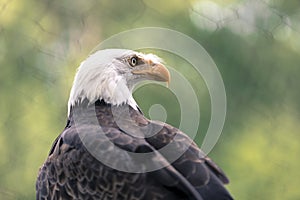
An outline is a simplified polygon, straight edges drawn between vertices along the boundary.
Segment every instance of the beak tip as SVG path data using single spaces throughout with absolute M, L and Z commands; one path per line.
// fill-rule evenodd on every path
M 162 64 L 159 64 L 155 66 L 154 70 L 157 77 L 157 79 L 155 80 L 166 82 L 167 84 L 167 86 L 169 86 L 170 80 L 170 74 L 168 69 Z
M 170 82 L 170 81 L 169 79 L 166 83 L 167 87 L 168 88 L 169 88 Z

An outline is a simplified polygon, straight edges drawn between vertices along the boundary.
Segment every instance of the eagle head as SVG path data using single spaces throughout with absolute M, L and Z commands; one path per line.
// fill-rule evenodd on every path
M 107 103 L 114 105 L 128 104 L 135 109 L 137 109 L 137 105 L 132 96 L 133 89 L 136 84 L 144 80 L 151 80 L 169 82 L 170 80 L 170 75 L 168 70 L 162 63 L 162 59 L 152 54 L 145 54 L 129 50 L 119 49 L 108 49 L 104 50 L 100 50 L 92 54 L 84 61 L 80 65 L 75 76 L 68 103 L 68 114 L 70 114 L 71 107 L 80 102 L 86 99 L 92 104 L 98 100 L 103 100 Z

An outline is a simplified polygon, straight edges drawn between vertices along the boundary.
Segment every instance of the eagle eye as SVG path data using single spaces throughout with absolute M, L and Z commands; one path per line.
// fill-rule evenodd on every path
M 136 66 L 138 62 L 138 58 L 135 56 L 130 59 L 130 64 L 132 67 Z

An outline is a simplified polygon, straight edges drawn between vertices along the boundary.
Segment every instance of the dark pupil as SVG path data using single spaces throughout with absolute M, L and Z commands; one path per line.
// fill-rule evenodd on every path
M 132 58 L 131 61 L 133 65 L 136 65 L 136 61 L 137 62 L 136 58 Z

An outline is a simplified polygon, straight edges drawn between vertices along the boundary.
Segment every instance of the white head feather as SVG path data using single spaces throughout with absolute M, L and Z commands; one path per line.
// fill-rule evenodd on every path
M 135 109 L 137 109 L 137 104 L 133 98 L 132 91 L 136 81 L 131 80 L 132 74 L 130 73 L 128 66 L 119 60 L 124 57 L 133 54 L 140 55 L 147 59 L 150 59 L 158 63 L 162 60 L 153 54 L 142 54 L 130 50 L 118 49 L 108 49 L 106 50 L 101 50 L 89 56 L 86 60 L 82 62 L 77 71 L 70 94 L 68 105 L 68 114 L 69 116 L 71 107 L 85 99 L 87 99 L 91 104 L 99 100 L 103 100 L 107 103 L 114 105 L 128 104 Z

